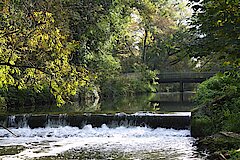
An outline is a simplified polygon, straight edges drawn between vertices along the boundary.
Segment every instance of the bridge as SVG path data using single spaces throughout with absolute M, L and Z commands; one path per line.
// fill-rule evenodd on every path
M 161 83 L 180 83 L 180 92 L 183 92 L 184 90 L 184 83 L 200 83 L 213 76 L 217 73 L 215 72 L 168 72 L 164 73 L 161 73 L 157 74 L 158 80 L 157 78 L 156 82 Z

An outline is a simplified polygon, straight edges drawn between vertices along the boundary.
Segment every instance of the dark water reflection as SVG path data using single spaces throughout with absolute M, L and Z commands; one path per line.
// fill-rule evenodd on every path
M 181 93 L 177 92 L 172 93 L 162 92 L 160 93 L 156 93 L 141 95 L 133 97 L 128 97 L 120 98 L 112 100 L 107 100 L 101 103 L 101 111 L 106 113 L 111 112 L 118 112 L 133 113 L 139 111 L 146 111 L 165 112 L 173 112 L 186 111 L 190 111 L 194 107 L 194 103 L 192 101 L 194 94 L 193 92 L 187 92 L 183 93 L 183 102 L 182 100 Z
M 55 113 L 82 113 L 86 112 L 97 113 L 119 113 L 117 112 L 134 113 L 140 111 L 166 112 L 190 111 L 193 107 L 192 99 L 195 93 L 191 92 L 186 92 L 182 95 L 178 92 L 163 92 L 159 93 L 145 94 L 136 96 L 120 97 L 94 102 L 86 104 L 80 104 L 77 102 L 71 104 L 63 107 L 51 106 L 44 106 L 28 107 L 13 111 L 9 111 L 9 114 L 20 113 L 50 113 L 48 114 Z

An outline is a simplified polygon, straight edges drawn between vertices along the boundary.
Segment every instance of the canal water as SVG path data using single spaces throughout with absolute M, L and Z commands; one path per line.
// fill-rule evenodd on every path
M 6 130 L 0 127 L 0 159 L 4 160 L 19 159 L 39 160 L 78 159 L 114 159 L 125 160 L 129 159 L 140 160 L 152 159 L 187 160 L 200 160 L 205 159 L 205 154 L 199 152 L 195 145 L 196 139 L 190 136 L 190 130 L 180 130 L 160 128 L 155 129 L 145 126 L 116 126 L 111 128 L 104 124 L 100 127 L 95 128 L 90 124 L 86 125 L 82 128 L 66 126 L 59 124 L 58 126 L 54 125 L 54 126 L 49 125 L 44 128 L 38 128 L 30 129 L 27 125 L 20 128 L 9 128 L 18 137 L 15 137 Z M 159 94 L 154 96 L 149 96 L 145 98 L 141 97 L 138 102 L 138 98 L 134 98 L 131 100 L 123 100 L 119 102 L 105 103 L 110 105 L 108 105 L 97 107 L 96 112 L 121 112 L 132 113 L 136 111 L 147 111 L 166 112 L 189 111 L 192 106 L 187 104 L 184 110 L 185 102 L 179 102 L 179 108 L 175 105 L 178 103 L 167 103 L 167 97 L 174 95 Z M 151 100 L 158 99 L 157 96 L 162 96 L 160 103 L 156 104 L 149 103 Z M 73 106 L 71 112 L 76 111 Z M 177 101 L 171 98 L 171 102 Z

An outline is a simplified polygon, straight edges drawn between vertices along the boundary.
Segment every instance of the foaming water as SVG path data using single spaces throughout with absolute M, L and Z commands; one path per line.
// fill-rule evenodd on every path
M 198 154 L 193 144 L 196 140 L 190 136 L 190 130 L 179 130 L 159 128 L 155 129 L 144 127 L 123 127 L 109 128 L 105 125 L 99 128 L 94 128 L 90 125 L 86 125 L 84 128 L 80 129 L 76 127 L 69 127 L 69 126 L 54 128 L 46 127 L 48 128 L 38 128 L 34 129 L 26 128 L 12 129 L 10 130 L 20 137 L 14 137 L 5 130 L 0 128 L 0 146 L 23 146 L 23 149 L 18 153 L 11 155 L 4 155 L 0 156 L 0 159 L 6 160 L 13 159 L 44 159 L 44 157 L 49 156 L 53 159 L 77 159 L 81 158 L 88 159 L 104 159 L 119 158 L 120 155 L 122 159 L 156 159 L 156 157 L 164 159 L 204 159 L 196 155 Z

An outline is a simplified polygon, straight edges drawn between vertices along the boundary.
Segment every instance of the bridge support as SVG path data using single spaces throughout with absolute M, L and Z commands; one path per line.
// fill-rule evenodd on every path
M 184 93 L 184 85 L 183 81 L 180 81 L 180 101 L 183 102 L 184 100 L 183 91 Z
M 213 76 L 218 72 L 167 72 L 165 73 L 161 73 L 157 75 L 158 79 L 155 81 L 159 83 L 179 83 L 180 100 L 183 101 L 184 99 L 183 95 L 184 89 L 184 83 L 200 83 Z
M 180 81 L 180 92 L 184 92 L 184 85 L 183 81 Z

